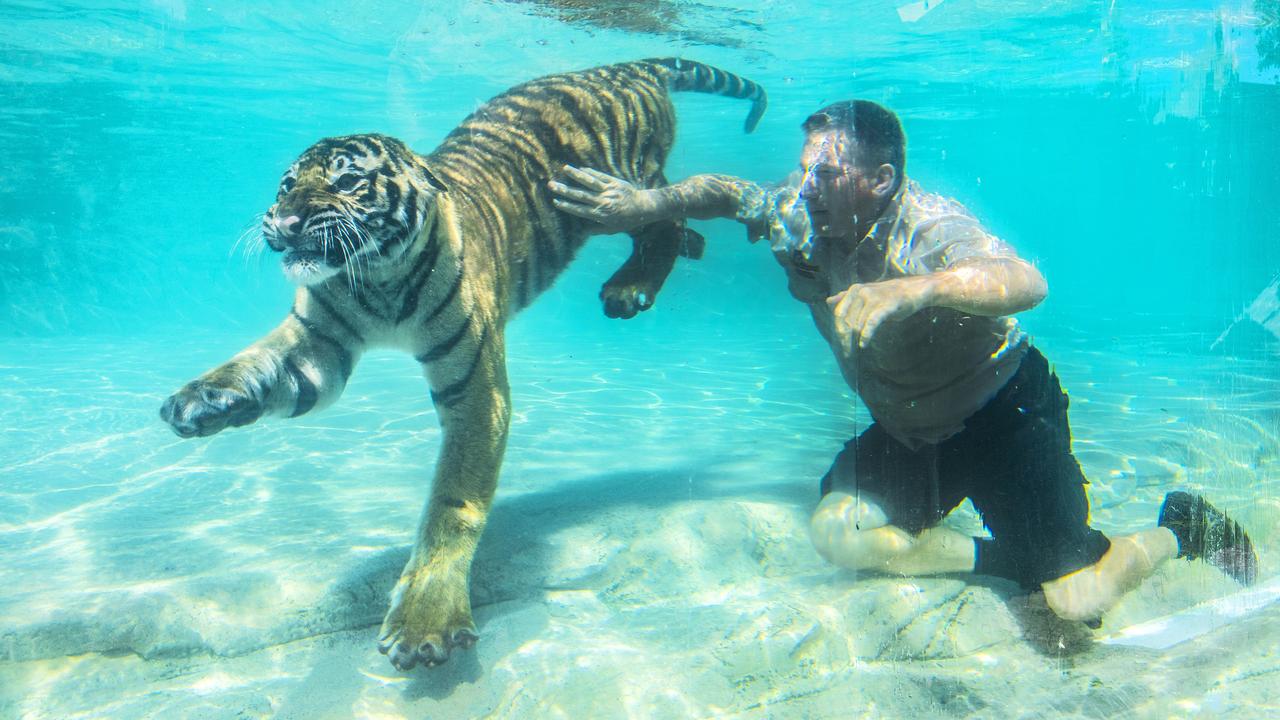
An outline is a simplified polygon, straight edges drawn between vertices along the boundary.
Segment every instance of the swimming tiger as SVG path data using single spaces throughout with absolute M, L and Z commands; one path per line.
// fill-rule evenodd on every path
M 323 139 L 304 151 L 283 176 L 274 204 L 263 217 L 262 232 L 268 247 L 280 253 L 284 273 L 297 285 L 291 310 L 276 329 L 229 360 L 181 388 L 162 405 L 161 416 L 181 437 L 205 436 L 273 414 L 296 417 L 337 400 L 365 348 L 394 346 L 412 353 L 424 369 L 443 433 L 434 479 L 409 560 L 394 589 L 378 645 L 399 670 L 445 662 L 454 648 L 469 647 L 478 639 L 469 601 L 469 568 L 494 495 L 508 433 L 510 404 L 504 345 L 506 321 L 552 283 L 596 227 L 553 208 L 546 184 L 565 164 L 602 169 L 647 188 L 664 185 L 663 165 L 674 140 L 675 118 L 668 91 L 696 91 L 752 100 L 745 130 L 752 131 L 768 104 L 764 90 L 751 81 L 700 63 L 664 57 L 538 78 L 497 95 L 465 119 L 430 155 L 421 156 L 393 137 L 365 134 Z M 678 222 L 658 222 L 632 231 L 632 253 L 601 291 L 606 313 L 624 318 L 650 306 L 682 248 L 695 241 Z

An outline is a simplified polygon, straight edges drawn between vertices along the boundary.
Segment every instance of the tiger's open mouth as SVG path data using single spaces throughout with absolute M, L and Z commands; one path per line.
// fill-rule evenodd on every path
M 332 263 L 341 259 L 332 255 L 328 256 L 321 252 L 312 250 L 302 250 L 290 248 L 284 251 L 281 260 L 283 271 L 287 279 L 295 285 L 312 285 L 326 280 L 339 272 L 339 267 L 335 267 Z

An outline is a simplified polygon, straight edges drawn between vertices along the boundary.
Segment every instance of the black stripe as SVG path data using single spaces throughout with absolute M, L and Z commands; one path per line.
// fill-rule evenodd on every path
M 500 174 L 506 169 L 498 167 L 493 160 L 499 151 L 496 147 L 478 145 L 464 149 L 456 148 L 440 155 L 457 174 L 466 176 L 473 186 L 487 186 L 496 184 L 505 179 Z
M 550 158 L 568 159 L 568 148 L 561 139 L 555 125 L 544 119 L 539 115 L 532 117 L 522 117 L 522 127 L 527 132 L 544 148 Z M 536 113 L 536 109 L 530 108 L 529 112 Z
M 563 235 L 562 224 L 552 210 L 548 202 L 539 195 L 541 188 L 533 182 L 526 182 L 524 178 L 513 178 L 507 189 L 518 193 L 520 197 L 512 199 L 522 199 L 526 208 L 533 249 L 540 254 L 549 254 L 551 263 L 558 271 L 567 261 L 568 249 L 557 247 L 556 238 Z
M 477 128 L 475 134 L 485 140 L 491 140 L 501 153 L 491 151 L 490 156 L 495 162 L 484 169 L 496 169 L 495 164 L 509 165 L 510 171 L 502 180 L 506 189 L 513 194 L 511 200 L 519 202 L 522 198 L 534 243 L 541 246 L 555 248 L 553 236 L 560 228 L 559 220 L 546 200 L 534 193 L 539 191 L 540 179 L 528 172 L 533 169 L 544 170 L 537 175 L 547 177 L 543 160 L 521 145 L 533 146 L 530 140 L 513 135 L 503 140 L 486 130 Z M 502 249 L 498 247 L 498 238 L 494 227 L 491 239 L 496 257 L 503 257 Z M 479 164 L 470 158 L 458 158 L 458 164 L 470 166 Z M 494 214 L 503 214 L 500 209 L 495 207 Z M 520 207 L 510 209 L 520 215 Z M 513 190 L 518 190 L 518 198 Z
M 442 242 L 436 235 L 435 228 L 438 215 L 433 217 L 432 226 L 426 231 L 428 235 L 428 247 L 426 253 L 419 259 L 419 263 L 415 270 L 415 276 L 409 285 L 409 290 L 396 320 L 397 325 L 410 317 L 417 308 L 420 301 L 423 287 L 433 272 L 441 250 Z
M 352 292 L 353 296 L 366 314 L 385 320 L 388 319 L 388 315 L 386 315 L 381 311 L 374 308 L 370 303 L 363 291 Z
M 438 241 L 430 243 L 427 250 L 429 254 L 425 254 L 421 257 L 410 275 L 403 284 L 403 290 L 400 294 L 402 300 L 400 309 L 395 319 L 396 324 L 404 323 L 416 310 L 421 299 L 423 287 L 432 274 L 440 250 Z
M 708 88 L 715 94 L 721 94 L 724 92 L 725 82 L 722 71 L 712 66 L 703 64 L 702 66 L 706 75 Z
M 438 406 L 442 404 L 446 407 L 450 407 L 460 399 L 474 375 L 480 363 L 488 330 L 487 325 L 482 331 L 475 355 L 469 368 L 464 376 L 438 393 L 432 389 L 431 394 L 433 403 Z
M 465 503 L 461 500 L 457 498 L 449 496 L 442 496 L 437 498 L 438 502 L 450 507 L 457 509 L 461 509 L 465 507 Z
M 416 186 L 410 185 L 409 193 L 406 199 L 406 217 L 405 224 L 410 233 L 417 224 L 418 212 L 418 193 Z
M 637 176 L 643 172 L 642 166 L 645 158 L 648 154 L 648 148 L 652 143 L 659 130 L 657 121 L 661 113 L 662 103 L 670 103 L 669 95 L 661 87 L 651 86 L 642 86 L 637 88 L 637 95 L 648 122 L 646 126 L 642 128 L 643 136 L 636 139 Z
M 647 108 L 641 95 L 637 92 L 633 93 L 627 93 L 625 103 L 628 114 L 632 116 L 627 124 L 627 149 L 623 159 L 627 166 L 626 170 L 639 178 L 640 173 L 639 134 L 642 126 L 646 127 L 650 125 Z
M 308 297 L 315 302 L 340 326 L 359 343 L 363 344 L 364 340 L 361 334 L 319 294 L 315 292 L 309 292 Z
M 707 87 L 706 68 L 700 63 L 694 62 L 690 62 L 692 73 L 692 87 L 700 89 Z
M 533 150 L 540 150 L 547 154 L 546 162 L 537 157 L 529 156 L 544 173 L 549 171 L 551 158 L 564 156 L 563 145 L 556 130 L 558 126 L 541 116 L 548 104 L 545 99 L 532 97 L 515 97 L 506 99 L 503 108 L 513 119 L 501 122 L 493 121 L 476 121 L 465 126 L 465 135 L 454 139 L 457 144 L 465 143 L 471 147 L 484 147 L 491 150 L 493 146 L 509 146 L 512 141 L 509 137 L 497 134 L 489 129 L 500 131 L 510 123 L 516 123 L 530 138 L 513 135 Z M 474 151 L 467 151 L 467 155 L 473 155 Z
M 540 214 L 534 213 L 529 218 L 532 249 L 540 254 L 545 253 L 549 254 L 555 269 L 559 270 L 563 264 L 560 249 L 556 247 L 553 235 L 560 234 L 548 231 Z M 532 201 L 527 188 L 521 189 L 527 203 Z M 559 224 L 551 220 L 555 227 L 559 229 Z M 532 257 L 534 253 L 530 252 L 526 257 Z M 539 257 L 539 262 L 543 259 Z
M 709 83 L 712 89 L 718 93 L 723 93 L 727 85 L 727 80 L 724 73 L 716 68 L 708 66 L 706 68 L 709 78 Z
M 323 138 L 315 143 L 305 151 L 302 157 L 305 158 L 310 157 L 313 161 L 323 155 L 327 155 L 340 147 L 336 138 Z
M 586 94 L 576 95 L 573 91 L 554 87 L 548 87 L 540 89 L 546 95 L 559 98 L 558 104 L 568 111 L 573 122 L 583 129 L 590 129 L 594 124 L 586 107 L 578 101 L 588 99 L 592 96 Z M 589 132 L 585 135 L 591 140 L 592 154 L 587 160 L 599 162 L 607 155 L 603 146 L 598 143 L 598 137 L 594 134 Z
M 514 133 L 507 135 L 501 136 L 487 128 L 478 126 L 471 128 L 470 134 L 473 139 L 489 140 L 492 144 L 508 148 L 517 154 L 518 158 L 525 161 L 526 165 L 536 168 L 538 176 L 547 176 L 550 171 L 550 158 L 545 159 L 535 154 L 534 150 L 538 149 L 530 140 Z
M 388 217 L 394 219 L 399 209 L 402 193 L 399 184 L 390 179 L 384 181 L 386 199 L 384 204 L 385 209 L 381 211 Z
M 426 167 L 420 168 L 421 172 L 431 186 L 441 192 L 447 192 L 448 188 L 439 178 Z
M 548 176 L 545 163 L 538 157 L 521 147 L 514 145 L 514 139 L 506 147 L 517 155 L 517 159 L 536 165 L 540 171 L 539 176 L 530 177 L 528 172 L 513 173 L 515 177 L 506 178 L 505 188 L 511 195 L 511 199 L 518 203 L 523 200 L 524 214 L 529 226 L 532 248 L 539 250 L 549 250 L 553 258 L 558 258 L 560 253 L 555 244 L 554 236 L 560 231 L 562 226 L 561 219 L 542 195 L 540 185 L 542 179 Z M 524 144 L 529 144 L 530 140 L 518 138 Z M 519 216 L 520 207 L 512 208 Z M 532 253 L 528 253 L 526 257 L 532 257 Z
M 308 332 L 310 336 L 329 344 L 334 350 L 342 370 L 342 380 L 344 384 L 350 376 L 353 366 L 353 358 L 351 352 L 335 338 L 319 329 L 315 323 L 303 317 L 294 309 L 290 312 L 295 318 Z
M 467 333 L 471 326 L 471 319 L 469 316 L 464 319 L 462 326 L 450 337 L 440 344 L 423 354 L 415 357 L 416 360 L 421 363 L 429 363 L 444 357 L 452 351 Z
M 481 195 L 471 198 L 471 204 L 474 218 L 479 221 L 482 227 L 479 233 L 488 244 L 491 255 L 498 263 L 503 257 L 498 244 L 499 237 L 504 237 L 506 233 L 502 231 L 504 214 L 491 195 Z M 466 246 L 465 241 L 481 242 L 473 239 L 477 233 L 464 234 L 464 250 Z
M 680 59 L 672 57 L 665 57 L 663 58 L 650 58 L 639 62 L 638 65 L 648 64 L 661 66 L 669 69 L 675 71 L 679 70 Z
M 729 82 L 727 86 L 728 92 L 733 96 L 739 98 L 745 97 L 746 95 L 743 79 L 737 75 L 726 73 Z
M 358 139 L 352 138 L 340 146 L 341 147 L 349 152 L 359 156 L 367 156 L 371 154 L 370 149 L 362 144 Z
M 506 222 L 507 217 L 492 195 L 476 198 L 473 205 L 477 210 L 476 215 L 486 230 L 482 233 L 483 239 L 489 244 L 489 252 L 495 266 L 494 271 L 505 272 L 507 256 L 500 242 L 508 236 L 510 225 Z M 470 239 L 475 243 L 474 234 L 464 236 L 464 240 Z
M 444 309 L 450 305 L 457 295 L 462 285 L 463 277 L 462 272 L 460 268 L 455 278 L 454 284 L 443 299 L 437 305 L 422 321 L 422 325 L 426 325 L 436 318 Z
M 358 197 L 361 203 L 366 206 L 370 205 L 377 195 L 378 190 L 377 185 L 378 178 L 377 173 L 367 176 L 368 184 L 366 191 Z M 383 181 L 385 185 L 388 181 L 384 179 Z
M 317 390 L 314 384 L 304 375 L 291 358 L 286 358 L 284 362 L 286 370 L 293 380 L 297 388 L 298 394 L 293 412 L 289 417 L 296 417 L 309 411 L 315 406 L 318 396 Z
M 605 161 L 608 165 L 607 171 L 617 176 L 623 162 L 623 125 L 627 120 L 619 95 L 623 92 L 622 88 L 634 81 L 630 76 L 618 78 L 616 72 L 598 72 L 591 77 L 592 95 L 600 106 L 600 114 L 604 124 L 603 128 L 593 125 L 591 129 L 598 133 L 602 131 L 608 134 L 608 150 Z
M 626 149 L 625 145 L 624 124 L 630 124 L 624 104 L 613 93 L 605 91 L 607 98 L 603 112 L 606 117 L 606 129 L 609 135 L 609 156 L 606 160 L 610 166 L 610 171 L 616 174 L 624 167 Z

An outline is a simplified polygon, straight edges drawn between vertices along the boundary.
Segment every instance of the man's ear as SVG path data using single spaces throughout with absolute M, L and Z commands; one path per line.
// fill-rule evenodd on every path
M 874 193 L 879 197 L 884 197 L 889 195 L 893 190 L 897 182 L 897 172 L 892 164 L 884 163 L 879 166 L 876 171 L 872 188 Z

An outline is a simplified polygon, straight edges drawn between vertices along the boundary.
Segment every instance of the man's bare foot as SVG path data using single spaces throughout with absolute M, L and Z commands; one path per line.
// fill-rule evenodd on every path
M 1154 528 L 1129 535 L 1112 539 L 1110 548 L 1097 563 L 1042 585 L 1046 603 L 1059 617 L 1094 624 L 1127 592 L 1135 588 L 1163 562 L 1174 557 L 1177 551 L 1175 537 L 1164 528 Z

